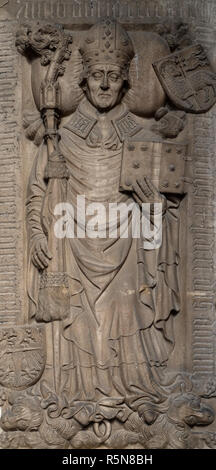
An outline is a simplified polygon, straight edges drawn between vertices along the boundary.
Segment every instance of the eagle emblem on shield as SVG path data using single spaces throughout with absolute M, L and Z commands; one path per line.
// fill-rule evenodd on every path
M 42 326 L 27 326 L 15 325 L 17 326 L 3 327 L 0 331 L 0 385 L 12 389 L 22 390 L 31 386 L 37 382 L 42 375 L 45 365 L 46 356 L 44 332 Z
M 153 64 L 154 69 L 159 79 L 161 84 L 171 101 L 179 108 L 192 113 L 200 113 L 208 111 L 216 102 L 216 73 L 214 73 L 207 56 L 201 45 L 194 45 L 181 50 L 161 59 Z

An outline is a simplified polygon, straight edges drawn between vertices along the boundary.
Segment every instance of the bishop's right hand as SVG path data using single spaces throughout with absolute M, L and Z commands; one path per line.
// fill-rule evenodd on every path
M 32 261 L 35 267 L 39 270 L 43 270 L 48 267 L 49 263 L 52 258 L 52 256 L 50 252 L 49 252 L 47 240 L 46 235 L 42 236 L 38 239 L 35 242 L 32 254 Z

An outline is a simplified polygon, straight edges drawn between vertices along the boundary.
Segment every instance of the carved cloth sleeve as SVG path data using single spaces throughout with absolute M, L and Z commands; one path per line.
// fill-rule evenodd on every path
M 44 176 L 48 158 L 47 157 L 47 149 L 45 144 L 41 144 L 34 162 L 29 180 L 27 192 L 26 212 L 27 216 L 28 251 L 28 279 L 27 290 L 30 298 L 29 311 L 30 318 L 35 315 L 37 308 L 37 300 L 39 285 L 39 276 L 38 271 L 31 261 L 32 254 L 36 243 L 39 239 L 45 236 L 42 226 L 41 219 L 44 196 L 45 196 L 47 185 Z

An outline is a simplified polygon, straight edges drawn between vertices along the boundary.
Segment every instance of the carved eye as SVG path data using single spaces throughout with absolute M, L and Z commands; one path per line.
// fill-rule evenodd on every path
M 112 81 L 117 81 L 120 77 L 120 75 L 116 73 L 113 73 L 109 74 L 109 79 Z
M 197 421 L 195 416 L 191 415 L 189 417 L 188 415 L 185 419 L 185 421 L 189 426 L 193 426 L 195 425 Z
M 97 80 L 100 80 L 103 76 L 103 74 L 99 71 L 97 72 L 92 73 L 92 77 Z
M 191 401 L 193 402 L 191 403 L 193 408 L 194 409 L 198 410 L 200 409 L 201 401 L 199 398 L 197 398 Z
M 28 424 L 28 421 L 24 419 L 20 419 L 18 422 L 18 426 L 20 430 L 25 430 Z

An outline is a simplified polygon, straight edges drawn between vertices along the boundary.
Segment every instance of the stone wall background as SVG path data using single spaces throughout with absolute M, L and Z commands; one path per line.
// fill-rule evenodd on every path
M 18 25 L 28 21 L 54 22 L 63 24 L 72 31 L 85 29 L 100 17 L 113 14 L 129 30 L 149 29 L 152 23 L 159 23 L 172 19 L 176 21 L 182 20 L 188 24 L 193 37 L 207 49 L 216 71 L 216 0 L 210 0 L 96 0 L 48 0 L 0 0 L 0 324 L 7 325 L 26 322 L 27 318 L 27 299 L 25 287 L 26 281 L 25 273 L 27 254 L 25 234 L 25 199 L 27 179 L 37 148 L 25 138 L 22 126 L 23 109 L 31 96 L 23 92 L 30 83 L 30 67 L 18 53 L 15 47 L 15 36 Z M 216 180 L 215 161 L 216 107 L 207 113 L 189 118 L 189 129 L 193 136 L 193 146 L 192 153 L 194 177 L 194 185 L 184 203 L 187 215 L 184 219 L 187 227 L 184 231 L 185 243 L 183 255 L 182 288 L 184 307 L 181 315 L 176 320 L 176 347 L 168 368 L 192 372 L 197 383 L 205 383 L 208 377 L 215 377 L 216 355 L 215 275 L 216 270 L 215 241 L 215 194 Z

